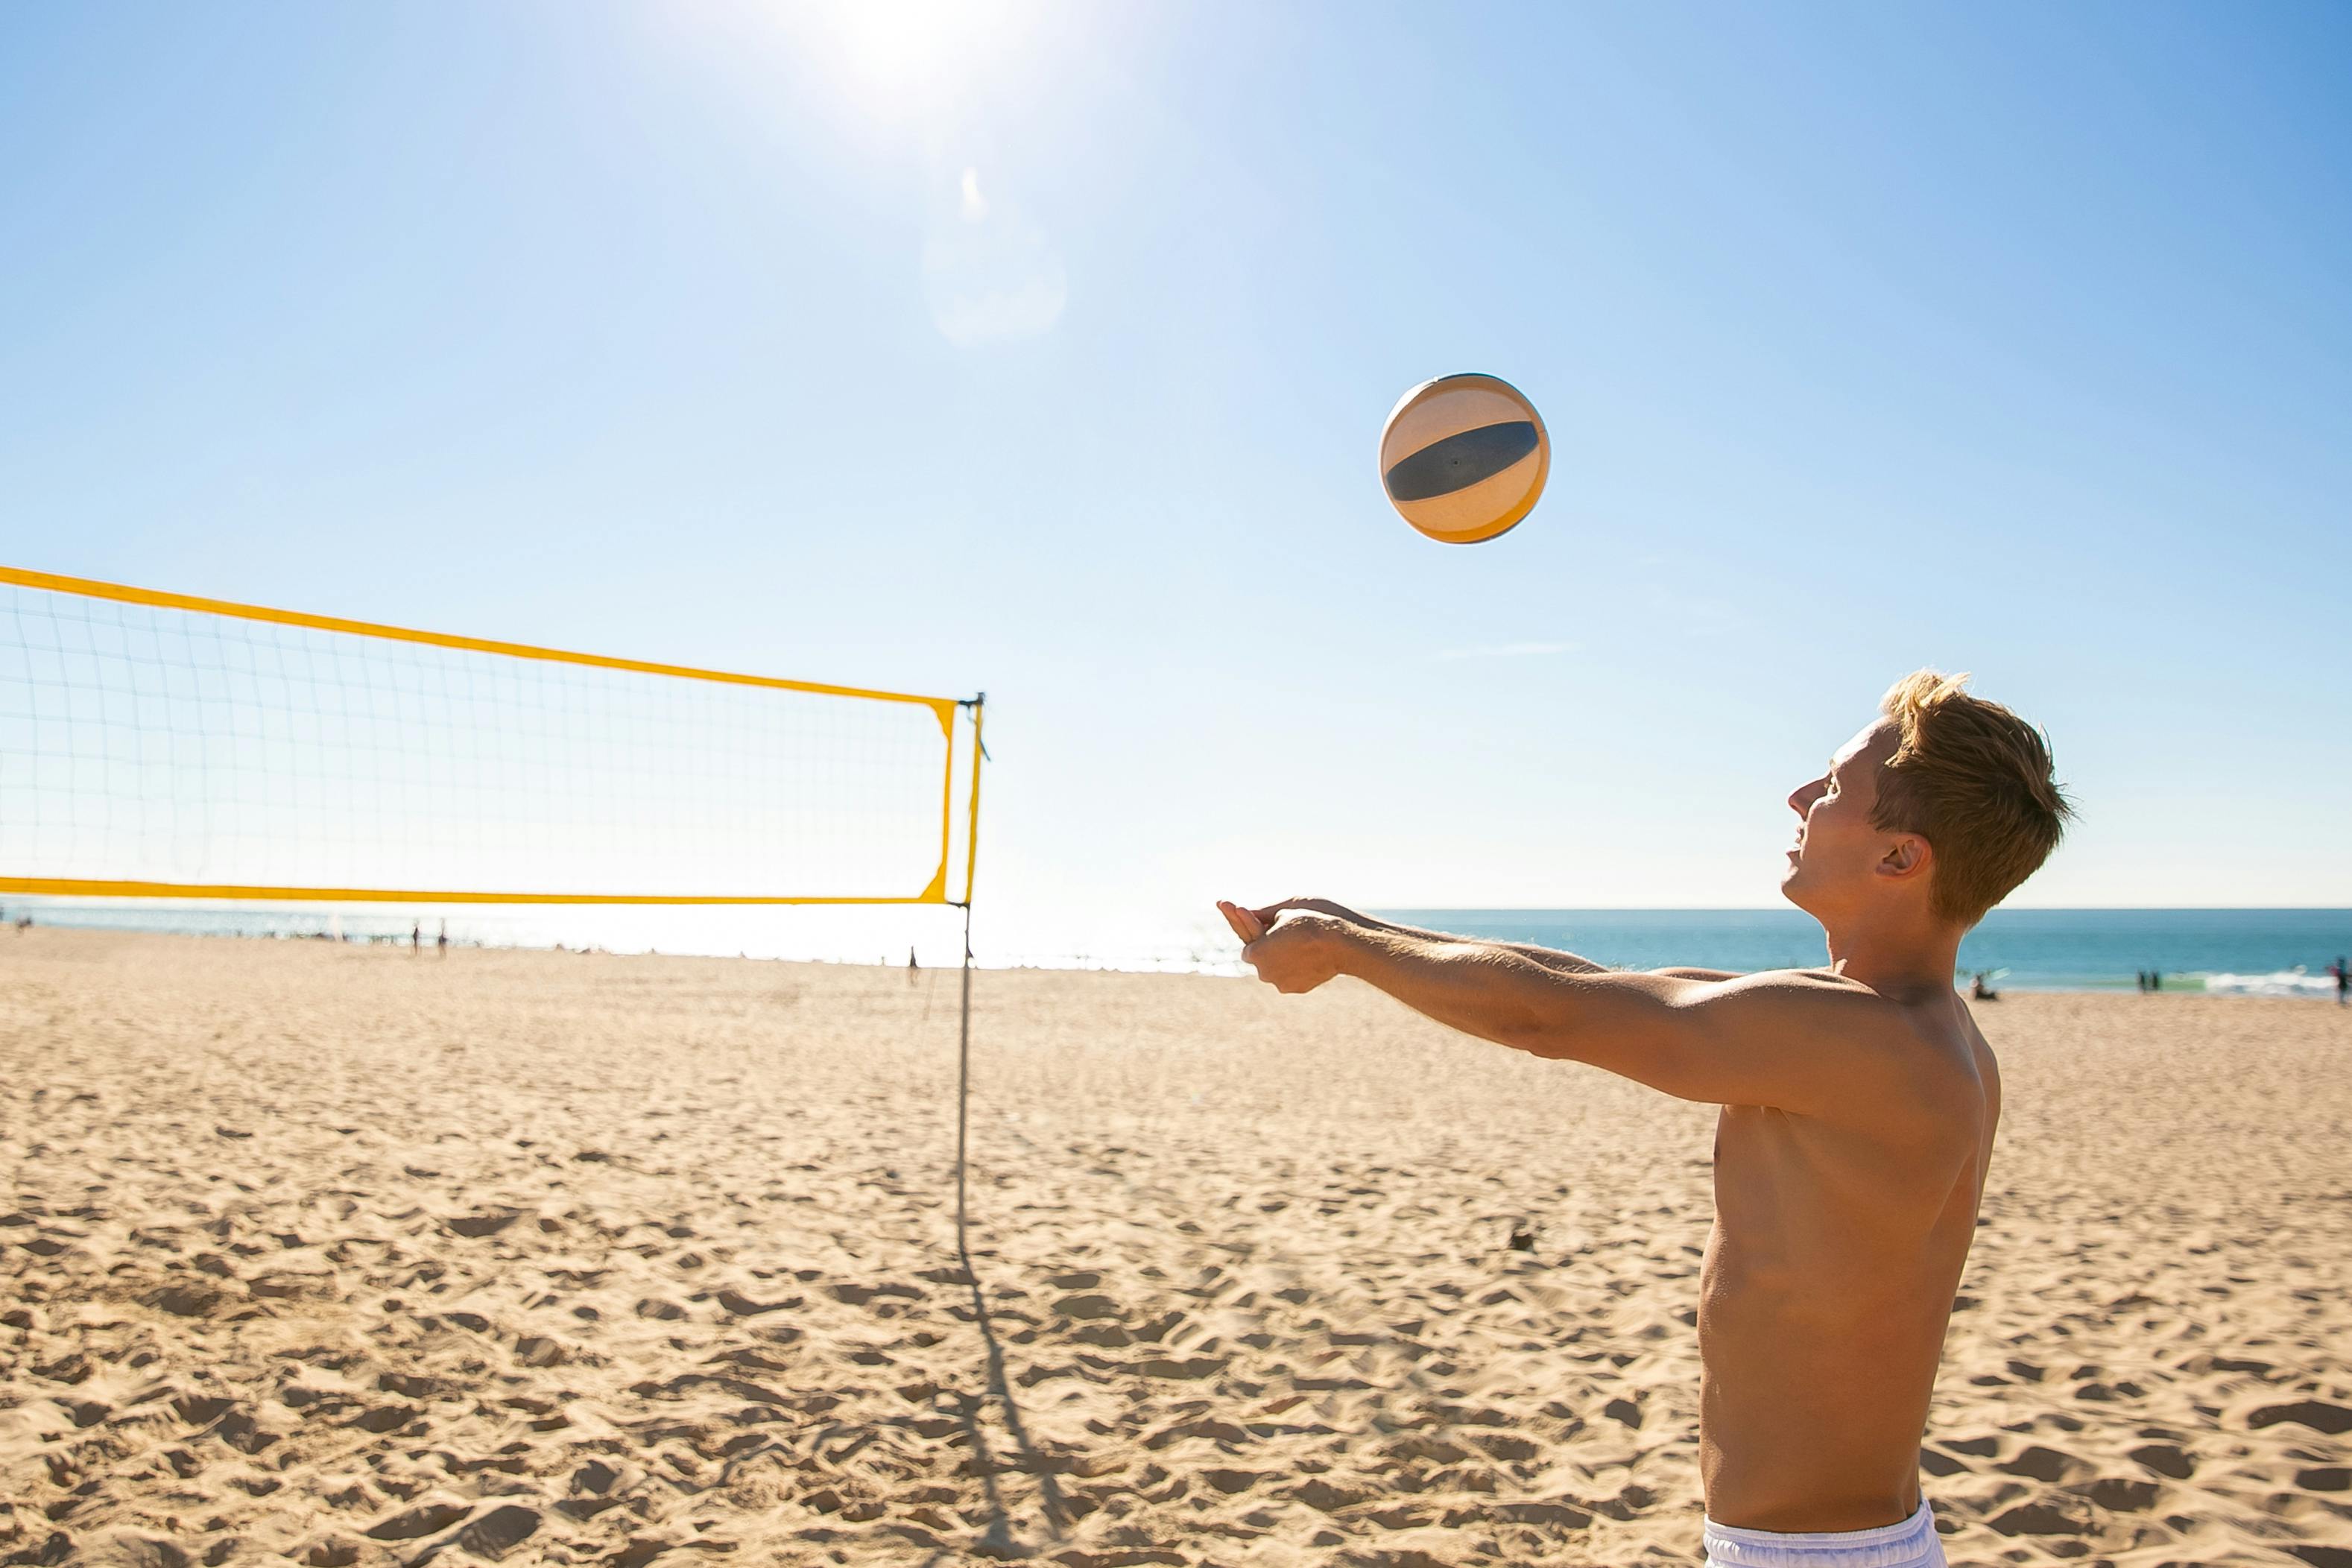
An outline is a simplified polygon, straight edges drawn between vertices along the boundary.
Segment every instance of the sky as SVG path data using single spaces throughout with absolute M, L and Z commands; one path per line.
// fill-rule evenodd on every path
M 1144 952 L 1214 926 L 1207 900 L 1316 893 L 1374 908 L 1769 906 L 1793 823 L 1784 804 L 1911 668 L 1957 668 L 2046 729 L 2082 819 L 2018 905 L 2346 905 L 2352 890 L 2352 12 L 2332 4 L 1792 6 L 533 4 L 488 6 L 16 6 L 0 16 L 0 559 L 19 566 L 558 647 L 929 693 L 988 692 L 991 752 L 977 904 L 982 947 Z M 1515 531 L 1471 548 L 1424 541 L 1385 506 L 1374 463 L 1381 421 L 1410 385 L 1472 369 L 1509 378 L 1541 408 L 1555 445 L 1548 495 Z

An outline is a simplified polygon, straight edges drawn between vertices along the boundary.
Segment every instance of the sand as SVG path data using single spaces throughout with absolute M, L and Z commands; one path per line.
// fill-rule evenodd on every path
M 954 1239 L 955 975 L 760 963 L 133 936 L 34 931 L 0 941 L 0 1560 L 78 1563 L 949 1563 L 1024 1556 L 1058 1564 L 1580 1564 L 1688 1561 L 1698 1542 L 1694 1301 L 1709 1209 L 1709 1110 L 1444 1034 L 1349 982 L 1297 999 L 1235 979 L 1023 973 L 977 976 L 970 1276 Z M 2004 1061 L 2010 1107 L 1923 1457 L 1955 1563 L 2352 1563 L 2352 1014 L 2321 1003 L 2168 996 L 2009 998 L 1979 1014 Z

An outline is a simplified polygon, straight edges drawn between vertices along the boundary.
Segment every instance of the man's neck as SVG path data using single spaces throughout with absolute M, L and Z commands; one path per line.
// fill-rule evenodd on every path
M 1963 929 L 1938 922 L 1874 917 L 1824 925 L 1832 970 L 1894 1001 L 1907 1004 L 1951 994 Z

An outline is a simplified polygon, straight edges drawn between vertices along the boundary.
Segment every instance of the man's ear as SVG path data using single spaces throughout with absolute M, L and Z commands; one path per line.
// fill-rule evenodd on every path
M 1897 879 L 1909 879 L 1925 876 L 1932 865 L 1933 852 L 1927 840 L 1916 835 L 1906 834 L 1895 839 L 1874 868 L 1876 875 Z

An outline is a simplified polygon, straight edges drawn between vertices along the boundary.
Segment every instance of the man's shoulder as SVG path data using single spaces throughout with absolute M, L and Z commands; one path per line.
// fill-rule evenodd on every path
M 1811 1053 L 1883 1050 L 1889 1042 L 1905 1037 L 1911 1026 L 1902 1007 L 1866 985 L 1828 969 L 1792 969 L 1755 973 L 1708 985 L 1711 1002 L 1740 1034 L 1800 1047 Z
M 1957 991 L 1929 999 L 1899 999 L 1831 968 L 1807 968 L 1755 972 L 1720 983 L 1723 992 L 1764 1004 L 1811 1009 L 1846 1026 L 1899 1028 L 1916 1033 L 1930 1018 L 1944 1019 L 1939 1005 L 1958 1002 Z M 1965 1014 L 1955 1005 L 1948 1016 L 1956 1026 L 1965 1029 Z
M 1721 996 L 1759 1009 L 1812 1016 L 1822 1023 L 1844 1027 L 1895 1026 L 1900 1020 L 1905 1010 L 1873 988 L 1828 968 L 1762 971 L 1716 983 Z
M 1935 1009 L 1895 1000 L 1864 984 L 1826 968 L 1759 972 L 1723 984 L 1727 1001 L 1735 998 L 1749 1025 L 1763 1032 L 1801 1037 L 1806 1047 L 1843 1058 L 1855 1068 L 1854 1084 L 1875 1083 L 1881 1092 L 1900 1079 L 1919 1093 L 1940 1099 L 1953 1078 L 1974 1075 L 1971 1033 L 1964 1012 L 1956 1005 L 1941 1018 Z

